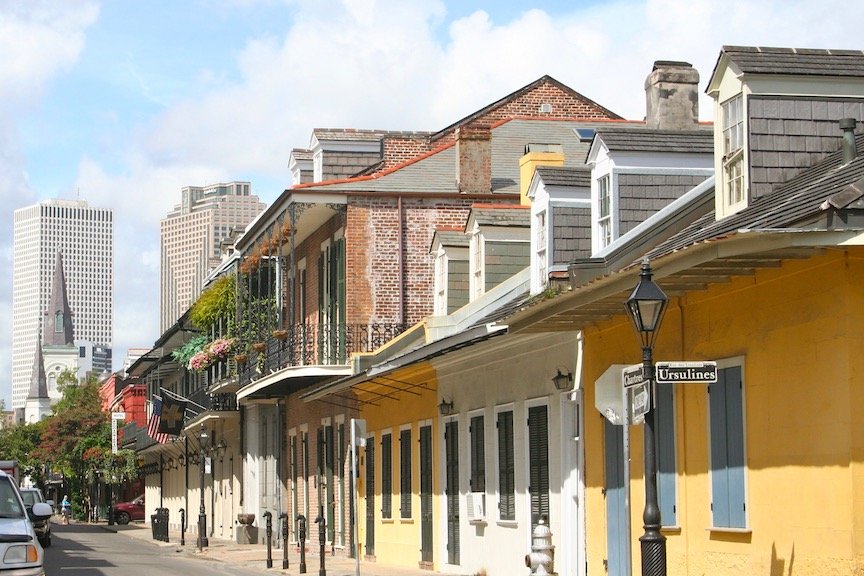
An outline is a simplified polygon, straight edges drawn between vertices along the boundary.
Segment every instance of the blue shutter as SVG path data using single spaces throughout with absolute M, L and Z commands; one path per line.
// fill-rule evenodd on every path
M 740 365 L 718 370 L 718 382 L 709 386 L 712 499 L 713 525 L 719 527 L 742 528 L 746 527 L 744 490 L 744 440 L 743 417 L 743 395 Z
M 614 425 L 604 418 L 604 452 L 607 525 L 607 576 L 629 576 L 630 572 L 629 560 L 629 518 L 626 502 L 626 486 L 625 475 L 623 426 Z
M 676 465 L 675 442 L 674 409 L 674 384 L 655 384 L 655 405 L 656 415 L 655 419 L 658 451 L 658 493 L 661 516 L 661 525 L 666 526 L 677 526 L 676 503 Z

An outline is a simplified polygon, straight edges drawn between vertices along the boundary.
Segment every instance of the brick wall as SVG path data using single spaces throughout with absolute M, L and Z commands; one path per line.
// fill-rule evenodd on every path
M 436 227 L 464 226 L 471 203 L 467 200 L 445 200 L 402 198 L 402 231 L 400 235 L 398 206 L 396 198 L 356 197 L 351 200 L 347 215 L 346 247 L 347 257 L 347 306 L 349 323 L 387 323 L 401 321 L 410 325 L 433 313 L 434 259 L 428 250 Z M 400 273 L 399 258 L 400 243 L 402 247 L 404 272 Z M 404 291 L 404 304 L 400 305 L 400 286 Z

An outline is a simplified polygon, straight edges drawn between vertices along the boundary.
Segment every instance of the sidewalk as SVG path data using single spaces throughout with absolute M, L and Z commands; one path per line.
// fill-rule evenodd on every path
M 289 568 L 283 570 L 283 549 L 273 547 L 271 551 L 273 568 L 267 569 L 267 546 L 262 544 L 241 545 L 229 540 L 209 538 L 209 546 L 199 551 L 195 533 L 186 532 L 185 545 L 181 545 L 181 533 L 170 531 L 168 543 L 152 539 L 152 529 L 149 525 L 141 524 L 116 525 L 110 526 L 103 522 L 98 523 L 103 529 L 165 547 L 173 547 L 179 553 L 204 560 L 216 561 L 247 568 L 257 568 L 263 573 L 300 574 L 300 555 L 295 546 L 289 544 L 288 553 Z M 435 571 L 381 564 L 360 560 L 359 573 L 363 576 L 431 576 Z M 325 559 L 325 569 L 328 576 L 354 576 L 358 573 L 356 559 L 326 554 Z M 306 566 L 306 574 L 318 575 L 320 571 L 319 547 L 316 540 L 307 541 Z

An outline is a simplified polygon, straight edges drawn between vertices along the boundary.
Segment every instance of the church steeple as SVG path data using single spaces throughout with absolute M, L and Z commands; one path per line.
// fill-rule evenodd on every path
M 69 306 L 63 263 L 62 253 L 58 252 L 55 266 L 49 303 L 45 312 L 43 324 L 44 328 L 44 337 L 43 341 L 45 345 L 64 346 L 74 345 L 74 340 L 72 318 L 72 312 Z
M 47 384 L 47 380 L 45 371 L 43 351 L 41 342 L 37 342 L 34 364 L 31 375 L 31 380 L 29 394 L 27 399 L 49 399 Z

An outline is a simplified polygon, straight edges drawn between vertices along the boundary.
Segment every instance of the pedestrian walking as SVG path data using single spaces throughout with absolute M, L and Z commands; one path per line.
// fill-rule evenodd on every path
M 65 495 L 61 503 L 62 524 L 69 524 L 69 520 L 71 515 L 71 503 L 67 495 Z

